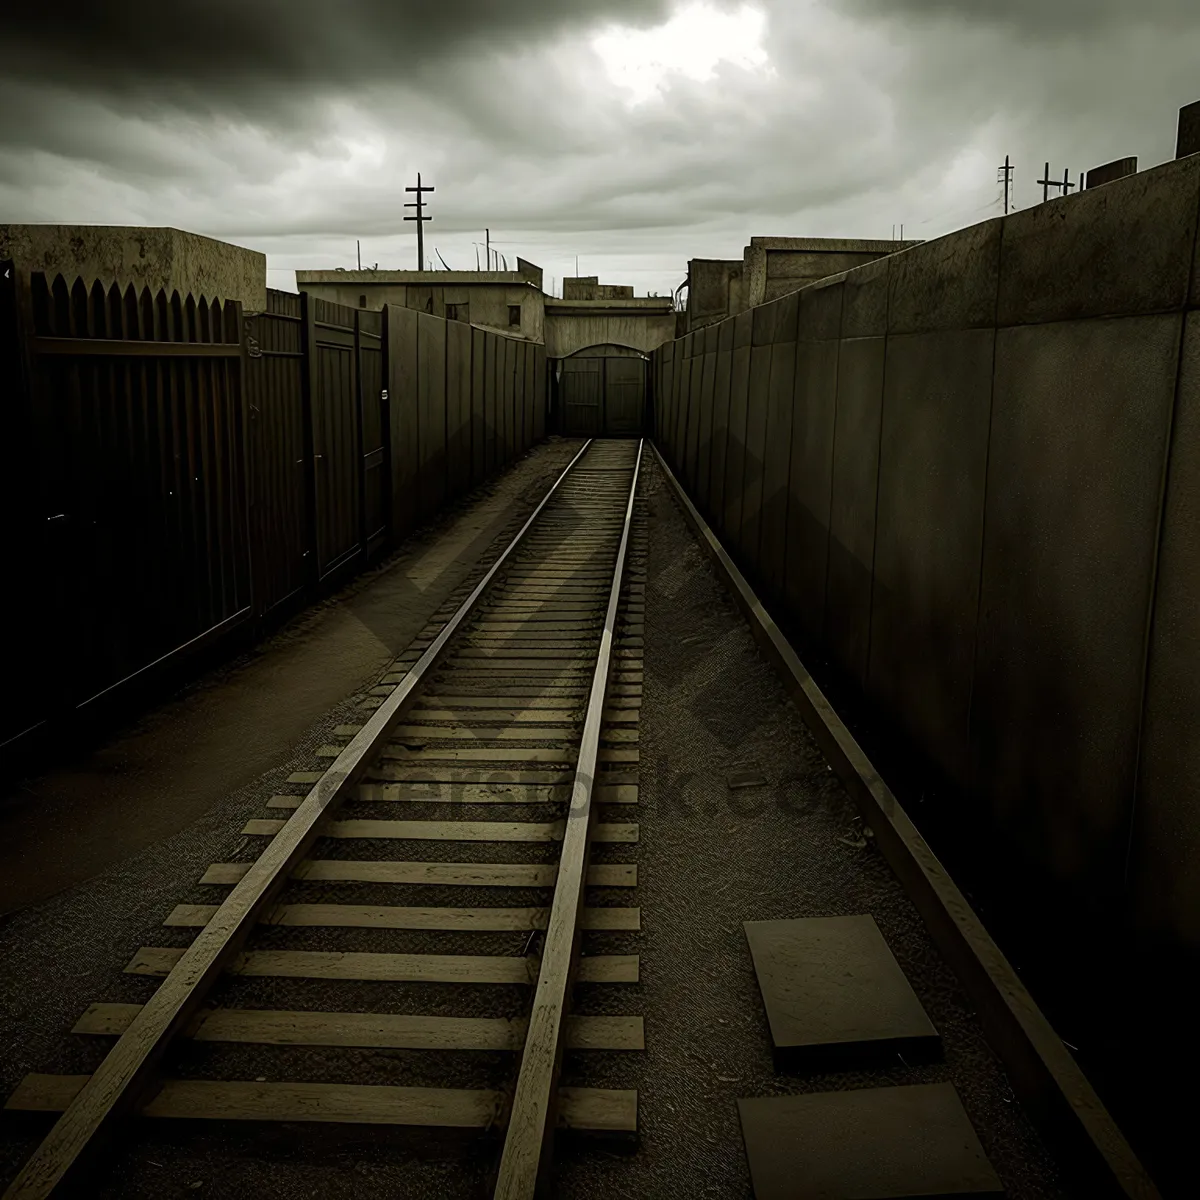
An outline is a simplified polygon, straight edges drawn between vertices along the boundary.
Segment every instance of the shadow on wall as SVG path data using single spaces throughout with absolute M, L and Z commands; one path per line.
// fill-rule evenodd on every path
M 657 441 L 702 511 L 782 619 L 862 688 L 868 700 L 954 785 L 969 815 L 1011 850 L 1008 869 L 1013 886 L 1043 885 L 1059 898 L 1067 925 L 1082 915 L 1152 931 L 1185 952 L 1200 951 L 1200 879 L 1190 867 L 1200 853 L 1200 744 L 1185 715 L 1200 710 L 1200 617 L 1186 599 L 1200 589 L 1200 544 L 1190 532 L 1200 511 L 1200 340 L 1196 231 L 1200 199 L 1199 155 L 910 248 L 680 338 L 654 354 Z
M 1 338 L 15 350 L 5 361 L 9 428 L 25 432 L 17 442 L 5 442 L 0 482 L 12 545 L 32 586 L 3 590 L 3 619 L 29 634 L 12 658 L 0 709 L 0 754 L 8 765 L 66 724 L 112 708 L 169 671 L 175 679 L 198 652 L 250 637 L 271 620 L 336 589 L 447 504 L 517 457 L 545 435 L 545 354 L 540 346 L 404 309 L 365 311 L 291 293 L 267 292 L 265 310 L 246 315 L 240 304 L 110 283 L 9 271 L 0 288 Z

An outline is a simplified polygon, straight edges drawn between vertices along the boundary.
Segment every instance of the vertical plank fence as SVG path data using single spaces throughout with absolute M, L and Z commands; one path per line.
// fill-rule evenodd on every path
M 10 264 L 0 263 L 0 420 L 3 431 L 3 494 L 16 585 L 0 590 L 13 650 L 0 720 L 0 761 L 17 760 L 43 735 L 82 710 L 92 710 L 238 630 L 247 637 L 341 583 L 545 435 L 545 357 L 540 348 L 492 332 L 402 309 L 358 310 L 303 295 L 268 290 L 265 312 L 243 314 L 238 303 L 35 273 L 20 279 Z

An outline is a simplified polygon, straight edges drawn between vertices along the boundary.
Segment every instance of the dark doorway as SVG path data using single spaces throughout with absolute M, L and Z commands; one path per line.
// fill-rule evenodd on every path
M 605 433 L 611 435 L 637 435 L 643 432 L 647 362 L 640 358 L 613 358 L 602 359 L 604 366 L 604 419 Z
M 619 346 L 593 346 L 557 362 L 560 431 L 567 436 L 638 436 L 644 430 L 647 387 L 648 359 L 638 352 Z

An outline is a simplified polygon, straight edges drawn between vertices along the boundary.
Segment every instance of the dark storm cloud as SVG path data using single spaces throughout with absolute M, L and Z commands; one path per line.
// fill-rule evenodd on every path
M 1198 0 L 837 0 L 837 6 L 848 12 L 875 17 L 885 16 L 901 22 L 924 18 L 944 18 L 958 23 L 994 26 L 1028 37 L 1073 35 L 1088 36 L 1106 32 L 1118 26 L 1177 25 L 1181 27 L 1195 26 Z
M 354 262 L 355 242 L 383 265 L 409 264 L 415 246 L 401 206 L 416 170 L 437 186 L 429 235 L 456 268 L 473 263 L 483 226 L 506 253 L 523 253 L 559 276 L 611 256 L 639 287 L 674 285 L 688 256 L 737 256 L 751 235 L 884 236 L 902 220 L 917 237 L 930 237 L 1000 211 L 994 166 L 1012 154 L 1019 207 L 1042 198 L 1034 184 L 1046 160 L 1073 170 L 1136 152 L 1146 167 L 1173 155 L 1176 110 L 1197 97 L 1195 65 L 1200 59 L 1200 0 L 748 0 L 766 15 L 762 63 L 716 53 L 691 0 L 509 0 L 505 2 L 345 0 L 243 1 L 99 0 L 33 9 L 30 0 L 26 12 L 0 18 L 0 219 L 170 224 L 267 249 L 274 269 Z M 675 13 L 668 31 L 598 42 L 591 35 L 608 24 L 658 27 Z M 633 98 L 630 65 L 653 77 L 652 97 Z M 728 14 L 743 0 L 710 0 Z
M 573 27 L 588 27 L 612 20 L 634 25 L 655 24 L 669 8 L 667 0 L 259 0 L 60 0 L 48 3 L 24 0 L 0 19 L 0 41 L 5 47 L 4 74 L 33 83 L 119 99 L 156 97 L 178 107 L 213 112 L 232 107 L 243 111 L 275 106 L 280 92 L 350 90 L 376 82 L 399 81 L 434 64 L 483 48 L 511 48 L 556 37 Z

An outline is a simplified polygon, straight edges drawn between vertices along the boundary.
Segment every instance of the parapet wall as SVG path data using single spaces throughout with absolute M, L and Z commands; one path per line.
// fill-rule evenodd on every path
M 689 333 L 822 280 L 921 243 L 913 242 L 851 239 L 784 237 L 753 237 L 741 260 L 691 259 L 688 265 L 688 300 L 684 327 Z
M 1085 911 L 1114 914 L 1196 951 L 1200 941 L 1200 602 L 1200 272 L 1197 268 L 1200 154 L 904 250 L 682 337 L 655 353 L 656 440 L 696 502 L 776 613 L 863 691 L 872 706 L 940 771 L 1006 859 L 1014 890 L 1039 879 Z
M 266 261 L 264 253 L 172 228 L 84 225 L 0 224 L 0 259 L 11 259 L 27 285 L 30 273 L 40 272 L 51 278 L 60 274 L 69 279 L 81 278 L 89 285 L 98 279 L 107 287 L 116 281 L 123 290 L 131 284 L 139 291 L 146 286 L 152 291 L 240 302 L 248 313 L 266 309 Z

